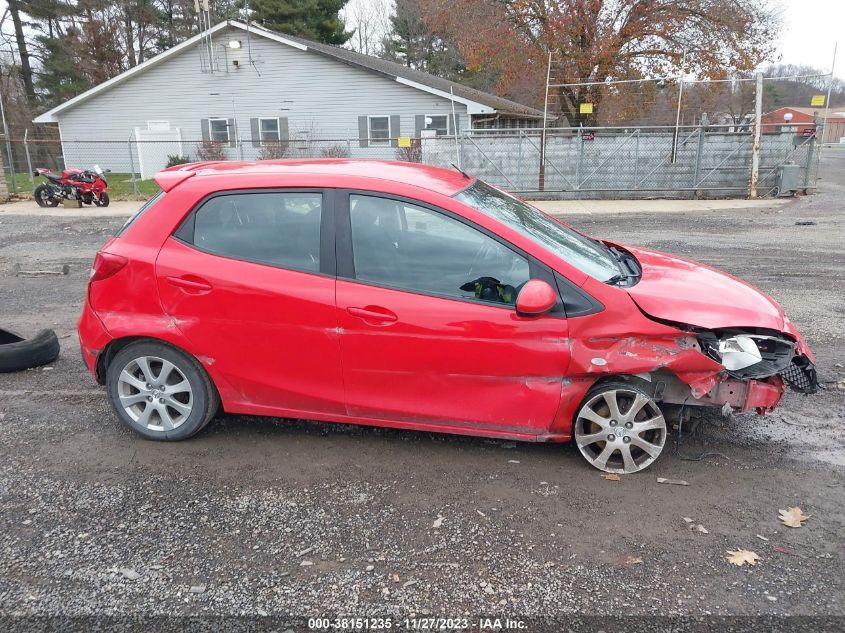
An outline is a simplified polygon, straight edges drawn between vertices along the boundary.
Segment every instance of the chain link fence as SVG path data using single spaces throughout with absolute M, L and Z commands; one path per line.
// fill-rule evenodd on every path
M 753 123 L 731 125 L 710 123 L 705 115 L 696 125 L 508 129 L 504 130 L 467 130 L 457 136 L 379 139 L 299 137 L 280 141 L 260 142 L 242 138 L 225 143 L 198 139 L 183 139 L 177 129 L 169 137 L 142 140 L 129 135 L 125 141 L 60 139 L 42 134 L 37 138 L 11 139 L 3 144 L 7 185 L 11 194 L 30 193 L 40 178 L 33 176 L 33 169 L 91 168 L 96 164 L 112 171 L 108 178 L 112 199 L 149 197 L 158 189 L 151 177 L 168 165 L 195 161 L 336 158 L 365 158 L 423 163 L 449 168 L 453 165 L 492 184 L 532 198 L 641 198 L 744 197 L 751 194 L 755 134 Z M 817 117 L 813 123 L 761 123 L 756 194 L 762 197 L 815 189 L 822 123 Z M 784 171 L 791 177 L 784 189 Z

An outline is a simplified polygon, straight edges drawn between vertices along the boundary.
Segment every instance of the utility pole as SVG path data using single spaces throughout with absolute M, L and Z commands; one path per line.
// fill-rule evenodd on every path
M 543 118 L 543 127 L 541 135 L 540 165 L 539 168 L 539 180 L 538 187 L 539 191 L 544 191 L 545 185 L 545 160 L 547 133 L 548 101 L 551 67 L 552 57 L 552 53 L 549 51 L 547 71 L 547 77 L 545 91 Z
M 684 84 L 684 70 L 686 55 L 686 50 L 683 50 L 680 72 L 679 85 L 679 95 L 676 116 L 676 122 L 673 142 L 671 162 L 674 164 L 676 162 L 677 154 L 677 149 L 679 137 L 679 126 Z
M 751 176 L 749 190 L 749 194 L 750 198 L 757 198 L 758 194 L 759 165 L 761 138 L 762 114 L 763 74 L 759 71 L 756 76 L 755 112 L 753 134 Z

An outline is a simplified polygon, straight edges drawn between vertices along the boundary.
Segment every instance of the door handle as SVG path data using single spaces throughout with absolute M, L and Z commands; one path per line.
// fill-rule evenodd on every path
M 368 321 L 376 321 L 386 323 L 397 321 L 397 315 L 391 311 L 379 306 L 367 306 L 365 307 L 348 307 L 347 312 L 352 315 Z
M 186 291 L 200 294 L 210 292 L 212 288 L 211 284 L 199 277 L 166 277 L 167 281 L 172 285 Z

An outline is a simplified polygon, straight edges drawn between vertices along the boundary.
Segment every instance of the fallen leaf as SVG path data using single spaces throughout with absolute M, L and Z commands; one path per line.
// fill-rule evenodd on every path
M 688 523 L 688 524 L 693 522 L 693 519 L 688 517 L 683 517 L 684 522 Z
M 709 534 L 709 532 L 703 525 L 699 524 L 698 524 L 696 528 L 698 532 L 705 534 Z
M 798 528 L 802 527 L 804 522 L 808 520 L 809 516 L 804 514 L 800 508 L 796 507 L 789 507 L 787 510 L 781 509 L 779 511 L 779 517 L 782 523 L 787 526 L 793 528 Z
M 672 485 L 689 486 L 690 484 L 684 480 L 680 480 L 670 479 L 658 477 L 657 479 L 657 483 Z
M 643 558 L 629 554 L 624 556 L 621 560 L 621 564 L 626 567 L 637 564 L 641 564 L 643 563 L 642 559 Z
M 444 519 L 444 517 L 440 515 L 438 515 L 438 516 L 433 523 L 432 528 L 436 529 L 441 527 Z
M 602 475 L 602 478 L 608 481 L 619 481 L 621 480 L 618 474 L 612 473 L 607 473 Z
M 727 551 L 728 556 L 726 557 L 729 562 L 735 565 L 740 566 L 747 564 L 754 566 L 760 558 L 759 555 L 752 551 L 742 549 L 734 551 Z

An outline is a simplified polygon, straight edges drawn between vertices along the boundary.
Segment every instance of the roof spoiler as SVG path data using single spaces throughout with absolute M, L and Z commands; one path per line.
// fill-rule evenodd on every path
M 189 178 L 195 175 L 195 169 L 196 165 L 190 165 L 187 169 L 182 166 L 172 167 L 161 171 L 154 176 L 154 180 L 165 193 L 170 191 L 177 186 Z

